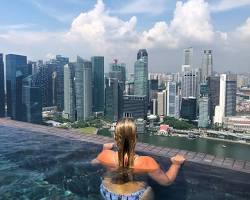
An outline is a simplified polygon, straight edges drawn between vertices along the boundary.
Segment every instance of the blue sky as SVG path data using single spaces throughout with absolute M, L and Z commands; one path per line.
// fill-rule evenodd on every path
M 236 65 L 241 72 L 250 71 L 250 61 L 246 52 L 250 50 L 250 36 L 250 0 L 187 0 L 183 1 L 163 0 L 98 0 L 12 0 L 1 0 L 0 13 L 0 50 L 4 53 L 14 53 L 25 54 L 31 59 L 49 58 L 57 54 L 67 55 L 74 61 L 76 54 L 88 58 L 92 55 L 104 55 L 107 64 L 115 57 L 128 64 L 128 69 L 132 71 L 137 49 L 146 47 L 150 53 L 150 71 L 175 71 L 180 68 L 182 60 L 182 49 L 188 46 L 194 46 L 196 67 L 200 66 L 202 50 L 208 48 L 214 50 L 215 69 L 218 71 L 235 70 Z

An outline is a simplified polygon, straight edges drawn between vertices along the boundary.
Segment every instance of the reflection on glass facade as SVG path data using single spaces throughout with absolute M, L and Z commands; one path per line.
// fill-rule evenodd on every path
M 11 117 L 13 119 L 18 120 L 22 120 L 22 109 L 21 111 L 22 105 L 22 79 L 26 77 L 28 75 L 27 58 L 26 56 L 10 54 L 6 55 L 6 79 L 7 99 L 7 116 Z
M 100 56 L 95 56 L 91 58 L 92 65 L 92 69 L 93 87 L 93 111 L 96 112 L 104 112 L 104 57 Z
M 4 117 L 5 115 L 5 88 L 4 88 L 5 86 L 4 81 L 5 83 L 4 78 L 4 67 L 3 58 L 3 54 L 0 54 L 0 117 Z

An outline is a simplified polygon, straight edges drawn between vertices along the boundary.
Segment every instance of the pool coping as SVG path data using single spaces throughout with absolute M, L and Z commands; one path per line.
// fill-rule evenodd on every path
M 139 151 L 143 153 L 146 153 L 167 158 L 169 158 L 177 154 L 185 155 L 187 162 L 199 163 L 199 164 L 211 166 L 228 169 L 241 172 L 248 173 L 250 174 L 250 161 L 241 160 L 237 160 L 230 158 L 226 157 L 226 158 L 216 156 L 203 153 L 189 151 L 172 148 L 155 146 L 145 143 L 140 143 L 138 142 L 136 146 L 136 151 Z M 78 131 L 74 130 L 63 129 L 59 128 L 33 124 L 25 122 L 11 120 L 7 118 L 0 118 L 0 127 L 3 126 L 25 129 L 36 132 L 53 135 L 69 139 L 102 145 L 102 144 L 107 143 L 113 142 L 113 139 L 105 136 L 89 134 L 87 135 L 83 134 Z

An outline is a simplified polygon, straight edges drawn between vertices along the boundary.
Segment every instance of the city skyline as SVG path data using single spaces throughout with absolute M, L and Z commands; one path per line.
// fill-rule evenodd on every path
M 3 18 L 0 24 L 0 40 L 3 54 L 13 53 L 27 55 L 30 60 L 47 59 L 59 54 L 66 55 L 72 60 L 78 55 L 89 58 L 93 55 L 100 55 L 105 57 L 105 71 L 108 71 L 108 64 L 115 58 L 127 64 L 128 71 L 133 71 L 133 64 L 136 59 L 136 53 L 138 49 L 145 48 L 149 51 L 149 72 L 175 72 L 180 71 L 182 63 L 181 57 L 183 49 L 190 46 L 194 48 L 193 68 L 200 68 L 202 64 L 201 55 L 205 49 L 213 49 L 213 67 L 215 71 L 222 72 L 228 71 L 247 72 L 250 64 L 248 56 L 250 35 L 249 1 L 213 0 L 215 1 L 193 0 L 173 2 L 162 0 L 150 1 L 125 1 L 127 2 L 108 0 L 104 1 L 100 0 L 96 1 L 64 0 L 59 2 L 21 0 L 23 4 L 17 3 L 13 5 L 4 1 L 1 7 Z M 9 10 L 19 10 L 30 11 L 22 15 L 18 14 L 24 12 L 16 12 L 10 19 L 4 13 Z

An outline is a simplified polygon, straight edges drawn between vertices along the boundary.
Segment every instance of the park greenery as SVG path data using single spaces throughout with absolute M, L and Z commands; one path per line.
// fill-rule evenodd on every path
M 196 128 L 194 125 L 186 121 L 174 118 L 175 117 L 170 117 L 166 116 L 165 118 L 164 116 L 163 123 L 164 124 L 166 124 L 175 129 L 184 130 L 188 130 Z

